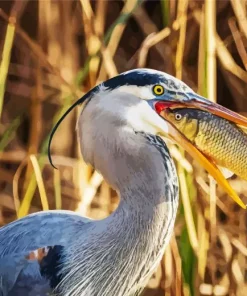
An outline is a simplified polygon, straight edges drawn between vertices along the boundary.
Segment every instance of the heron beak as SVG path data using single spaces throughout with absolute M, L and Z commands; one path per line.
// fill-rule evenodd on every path
M 183 147 L 195 160 L 199 162 L 216 181 L 220 185 L 221 185 L 229 196 L 240 206 L 244 209 L 246 209 L 246 205 L 242 201 L 230 185 L 221 172 L 214 163 L 210 160 L 201 152 L 181 133 L 170 123 L 166 121 L 168 125 L 168 133 L 167 131 L 167 127 L 164 131 L 160 130 L 160 134 L 165 137 L 167 137 L 174 141 L 179 145 Z M 186 108 L 195 108 L 207 111 L 242 126 L 247 126 L 247 119 L 244 117 L 217 104 L 207 100 L 206 99 L 195 94 L 193 98 L 189 99 L 187 98 L 181 101 L 172 99 L 156 101 L 154 104 L 154 108 L 158 114 L 162 117 L 163 111 L 167 108 L 179 108 L 177 107 Z
M 185 95 L 173 94 L 165 94 L 157 100 L 154 100 L 154 106 L 155 110 L 159 113 L 163 110 L 167 108 L 193 108 L 198 109 L 209 112 L 227 120 L 245 128 L 247 127 L 247 118 L 241 115 L 222 106 L 194 93 L 189 93 Z

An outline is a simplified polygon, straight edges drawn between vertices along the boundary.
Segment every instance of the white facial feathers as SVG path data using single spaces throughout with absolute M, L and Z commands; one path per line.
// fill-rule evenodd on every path
M 148 104 L 148 103 L 144 101 L 140 101 L 140 103 L 139 104 L 129 108 L 125 115 L 127 119 L 128 124 L 135 130 L 137 131 L 141 131 L 152 134 L 156 135 L 157 134 L 167 135 L 168 133 L 168 126 L 167 122 L 160 117 Z
M 121 86 L 114 90 L 117 92 L 130 93 L 128 94 L 134 95 L 139 98 L 143 100 L 149 100 L 154 99 L 155 96 L 154 95 L 152 91 L 152 85 L 142 86 L 128 85 L 125 85 Z
M 143 98 L 151 99 L 155 96 L 152 93 L 152 88 L 149 86 L 140 87 L 134 86 L 123 86 L 113 90 L 108 90 L 102 87 L 100 90 L 90 101 L 88 105 L 82 113 L 89 111 L 91 114 L 91 120 L 93 120 L 93 125 L 98 123 L 96 119 L 98 116 L 99 111 L 101 115 L 105 114 L 104 119 L 98 129 L 110 122 L 113 123 L 107 126 L 113 128 L 112 124 L 119 125 L 123 124 L 126 128 L 130 128 L 136 131 L 142 131 L 147 133 L 156 134 L 160 133 L 164 135 L 168 133 L 168 125 L 166 121 L 161 118 Z

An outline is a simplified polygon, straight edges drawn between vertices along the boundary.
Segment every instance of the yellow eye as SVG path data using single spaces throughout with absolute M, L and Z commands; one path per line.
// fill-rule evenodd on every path
M 153 90 L 154 94 L 159 96 L 164 94 L 164 87 L 161 85 L 155 85 L 153 88 Z

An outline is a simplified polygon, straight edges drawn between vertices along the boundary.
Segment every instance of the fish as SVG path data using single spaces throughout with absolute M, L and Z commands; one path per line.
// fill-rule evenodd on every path
M 206 157 L 217 165 L 226 178 L 229 178 L 234 174 L 247 181 L 247 134 L 240 127 L 224 118 L 218 117 L 218 116 L 208 112 L 192 108 L 174 108 L 176 109 L 167 108 L 162 112 L 162 116 L 168 121 L 181 133 L 203 153 Z

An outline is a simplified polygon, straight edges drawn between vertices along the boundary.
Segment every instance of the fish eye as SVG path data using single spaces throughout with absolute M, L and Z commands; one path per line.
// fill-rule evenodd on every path
M 175 120 L 180 121 L 182 119 L 182 115 L 180 113 L 176 113 L 175 116 Z
M 156 95 L 160 96 L 164 94 L 164 90 L 165 91 L 163 86 L 161 85 L 155 85 L 153 88 L 153 93 Z

